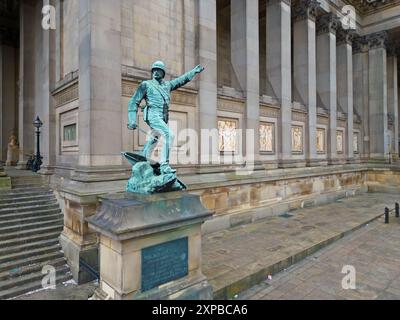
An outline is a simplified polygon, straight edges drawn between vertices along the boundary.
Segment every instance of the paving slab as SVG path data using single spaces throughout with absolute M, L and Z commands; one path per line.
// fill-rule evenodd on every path
M 395 202 L 400 200 L 398 196 L 391 194 L 367 193 L 350 198 L 344 199 L 322 206 L 302 209 L 290 212 L 290 216 L 286 215 L 272 217 L 259 222 L 209 234 L 203 237 L 203 272 L 207 277 L 213 287 L 215 299 L 232 299 L 239 293 L 266 280 L 268 275 L 273 275 L 314 254 L 321 249 L 381 217 L 384 211 L 385 206 L 394 207 Z M 379 242 L 378 238 L 371 238 L 369 242 L 361 241 L 348 248 L 334 248 L 325 256 L 324 267 L 318 266 L 312 271 L 320 274 L 326 265 L 330 266 L 331 272 L 343 264 L 339 257 L 356 252 L 367 255 L 370 249 Z M 318 297 L 319 291 L 323 290 L 325 298 L 332 298 L 336 291 L 319 289 L 310 291 L 307 297 L 311 299 Z M 388 249 L 384 255 L 391 258 L 397 249 Z M 376 275 L 382 280 L 388 271 L 384 270 Z M 366 290 L 361 296 L 370 297 Z M 306 280 L 303 273 L 298 280 Z M 282 295 L 278 293 L 273 295 L 276 299 Z M 332 283 L 325 283 L 325 289 Z M 288 286 L 297 287 L 293 283 Z M 279 292 L 286 292 L 280 288 Z M 369 263 L 376 261 L 370 259 Z

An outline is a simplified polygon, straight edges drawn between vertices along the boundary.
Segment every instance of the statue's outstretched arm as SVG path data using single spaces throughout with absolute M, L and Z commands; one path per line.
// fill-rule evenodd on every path
M 139 86 L 137 90 L 130 100 L 128 106 L 128 128 L 131 129 L 135 129 L 137 125 L 136 123 L 137 115 L 137 111 L 141 102 L 145 96 L 146 92 L 146 83 L 142 82 Z
M 201 73 L 204 69 L 205 68 L 199 65 L 195 67 L 195 68 L 179 77 L 174 79 L 170 81 L 171 88 L 171 92 L 173 90 L 175 90 L 183 86 L 192 80 L 196 74 Z

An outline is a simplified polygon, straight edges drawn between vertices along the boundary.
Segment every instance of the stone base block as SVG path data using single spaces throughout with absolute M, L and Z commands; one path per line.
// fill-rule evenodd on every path
M 213 289 L 204 276 L 197 279 L 194 279 L 174 282 L 164 287 L 154 289 L 145 293 L 121 295 L 111 288 L 108 284 L 103 281 L 100 282 L 100 287 L 96 289 L 94 294 L 91 300 L 165 300 L 213 300 Z
M 5 175 L 4 171 L 0 170 L 0 189 L 4 189 L 7 190 L 11 189 L 11 178 Z
M 60 239 L 60 243 L 66 257 L 72 273 L 74 281 L 80 284 L 86 283 L 95 280 L 96 278 L 93 274 L 83 267 L 83 264 L 87 264 L 94 270 L 98 273 L 99 267 L 99 251 L 97 245 L 85 246 L 81 246 L 77 244 L 65 235 L 61 233 Z

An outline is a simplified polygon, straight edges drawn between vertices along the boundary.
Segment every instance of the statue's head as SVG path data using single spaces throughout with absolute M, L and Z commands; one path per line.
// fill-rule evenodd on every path
M 165 64 L 161 61 L 157 61 L 153 63 L 151 71 L 152 73 L 152 77 L 157 80 L 160 80 L 164 78 L 165 76 L 166 71 L 165 70 Z

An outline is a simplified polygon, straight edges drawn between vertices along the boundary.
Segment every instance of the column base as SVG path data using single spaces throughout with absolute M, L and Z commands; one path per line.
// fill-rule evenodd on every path
M 60 237 L 60 243 L 73 275 L 73 278 L 76 283 L 81 284 L 96 280 L 95 276 L 82 267 L 82 260 L 98 273 L 99 271 L 99 252 L 97 243 L 89 245 L 80 245 L 76 243 L 65 234 L 63 232 Z
M 288 160 L 279 160 L 278 163 L 278 167 L 281 168 L 299 168 L 306 167 L 306 161 L 304 160 L 297 160 L 292 159 Z
M 306 166 L 309 167 L 313 167 L 324 166 L 328 165 L 328 161 L 325 159 L 307 159 L 306 162 Z

